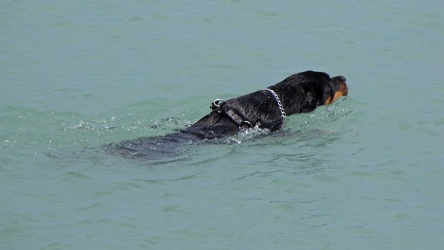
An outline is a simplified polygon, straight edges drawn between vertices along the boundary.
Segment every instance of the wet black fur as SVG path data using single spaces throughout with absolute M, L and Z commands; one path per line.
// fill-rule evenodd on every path
M 108 148 L 112 153 L 130 157 L 159 155 L 166 155 L 177 151 L 177 147 L 171 146 L 178 144 L 185 144 L 208 139 L 213 139 L 236 134 L 240 128 L 230 117 L 223 113 L 211 112 L 189 127 L 174 133 L 159 137 L 149 137 L 126 141 L 116 144 L 110 144 Z M 317 107 L 324 104 L 328 98 L 333 98 L 335 90 L 335 82 L 345 81 L 345 78 L 341 76 L 330 78 L 328 74 L 321 72 L 306 71 L 292 75 L 277 84 L 267 87 L 276 93 L 280 99 L 287 116 L 298 113 L 313 111 Z M 271 93 L 265 90 L 261 90 L 232 99 L 226 100 L 227 105 L 241 117 L 262 129 L 269 129 L 272 131 L 279 129 L 283 123 L 283 119 L 277 103 Z

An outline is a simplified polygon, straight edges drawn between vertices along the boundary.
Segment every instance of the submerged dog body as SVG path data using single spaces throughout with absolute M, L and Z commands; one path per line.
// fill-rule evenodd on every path
M 345 76 L 338 76 L 330 78 L 328 74 L 321 72 L 308 71 L 292 75 L 280 82 L 265 89 L 225 101 L 217 100 L 212 104 L 212 112 L 205 116 L 189 127 L 165 136 L 141 138 L 122 142 L 117 144 L 111 144 L 112 153 L 130 157 L 171 154 L 175 149 L 171 144 L 184 144 L 209 139 L 213 139 L 236 134 L 240 130 L 253 127 L 275 131 L 282 126 L 286 116 L 298 113 L 310 112 L 322 105 L 328 105 L 342 96 L 346 96 L 348 92 Z

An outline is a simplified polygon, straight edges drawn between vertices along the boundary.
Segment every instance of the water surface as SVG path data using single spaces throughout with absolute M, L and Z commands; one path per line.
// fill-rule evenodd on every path
M 6 249 L 357 249 L 439 249 L 443 246 L 444 218 L 443 171 L 444 153 L 444 86 L 441 75 L 444 69 L 444 20 L 441 13 L 444 4 L 439 1 L 376 1 L 361 3 L 352 1 L 310 2 L 214 1 L 210 2 L 92 1 L 3 1 L 0 5 L 0 200 L 0 248 Z M 216 98 L 230 98 L 249 93 L 278 82 L 291 74 L 310 69 L 348 77 L 349 95 L 329 107 L 319 107 L 316 112 L 288 117 L 284 130 L 268 135 L 244 134 L 224 142 L 192 147 L 179 157 L 155 163 L 126 159 L 106 154 L 100 149 L 102 145 L 140 137 L 162 135 L 187 126 L 209 112 L 209 104 Z

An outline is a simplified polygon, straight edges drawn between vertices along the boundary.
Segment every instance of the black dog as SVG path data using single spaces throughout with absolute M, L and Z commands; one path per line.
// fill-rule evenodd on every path
M 346 96 L 348 92 L 345 77 L 341 76 L 330 78 L 328 74 L 321 72 L 308 71 L 295 74 L 276 84 L 262 90 L 246 95 L 224 101 L 217 99 L 211 105 L 212 112 L 189 127 L 172 134 L 159 137 L 141 138 L 108 145 L 107 151 L 127 157 L 141 157 L 156 158 L 162 155 L 166 156 L 177 151 L 177 147 L 172 146 L 187 144 L 208 139 L 214 139 L 236 134 L 240 130 L 256 127 L 273 131 L 277 130 L 282 126 L 286 116 L 298 113 L 313 111 L 318 106 L 330 104 L 342 96 Z

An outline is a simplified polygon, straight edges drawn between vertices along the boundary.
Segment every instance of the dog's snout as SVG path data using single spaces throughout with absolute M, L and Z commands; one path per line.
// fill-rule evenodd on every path
M 340 75 L 341 76 L 336 76 L 332 78 L 333 89 L 334 95 L 333 99 L 331 102 L 335 101 L 337 99 L 342 96 L 347 96 L 348 94 L 348 89 L 345 77 Z

